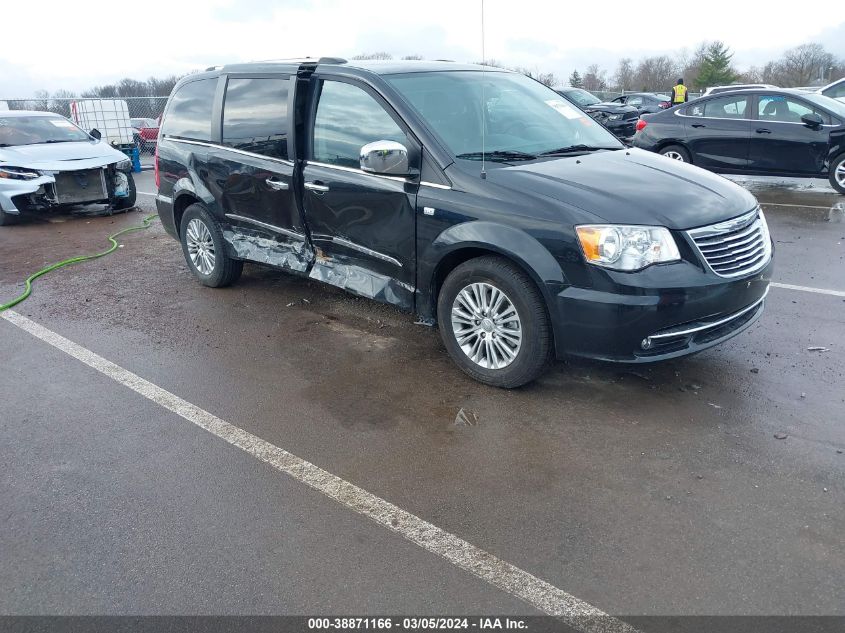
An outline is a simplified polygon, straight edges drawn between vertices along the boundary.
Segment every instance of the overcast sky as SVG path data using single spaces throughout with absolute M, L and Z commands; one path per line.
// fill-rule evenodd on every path
M 139 79 L 189 71 L 227 62 L 323 55 L 345 56 L 384 50 L 396 56 L 418 54 L 430 59 L 481 60 L 480 0 L 232 0 L 44 1 L 3 0 L 0 15 L 0 99 L 31 96 L 34 90 L 80 90 L 128 76 Z M 575 3 L 551 0 L 486 0 L 486 58 L 554 73 L 563 78 L 595 61 L 612 73 L 619 58 L 678 52 L 703 40 L 722 39 L 733 49 L 737 66 L 760 65 L 793 46 L 810 41 L 822 43 L 834 54 L 845 58 L 845 0 L 814 0 L 805 6 L 788 9 L 783 4 L 713 0 L 702 4 L 683 2 L 640 2 L 607 0 Z

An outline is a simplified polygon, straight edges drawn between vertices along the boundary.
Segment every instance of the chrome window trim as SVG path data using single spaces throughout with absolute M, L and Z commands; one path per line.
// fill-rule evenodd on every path
M 646 337 L 648 341 L 686 336 L 711 329 L 715 329 L 745 314 L 759 306 L 766 298 L 771 287 L 767 285 L 766 289 L 762 297 L 750 305 L 743 309 L 719 320 L 683 330 L 673 331 L 660 334 L 656 334 Z
M 700 120 L 727 121 L 739 121 L 752 122 L 764 124 L 777 123 L 782 124 L 807 126 L 802 122 L 769 121 L 764 119 L 728 118 L 730 117 L 710 117 L 686 115 L 680 113 L 680 109 L 673 114 L 679 117 Z M 828 128 L 840 127 L 839 125 L 833 124 L 823 124 L 819 127 Z M 830 116 L 835 116 L 831 114 Z
M 247 217 L 235 214 L 226 213 L 225 217 L 234 220 L 252 224 L 289 237 L 301 241 L 305 241 L 305 235 L 296 232 L 291 230 L 280 227 L 257 220 Z
M 378 174 L 362 171 L 364 170 L 349 167 L 324 163 L 316 161 L 306 161 L 306 166 L 312 166 L 321 167 L 369 176 L 386 179 L 399 182 L 407 183 L 412 182 L 406 177 L 401 177 Z
M 434 183 L 427 181 L 422 181 L 419 183 L 421 186 L 425 186 L 443 190 L 452 190 L 452 187 L 448 185 L 443 185 L 438 183 Z
M 209 142 L 192 140 L 169 136 L 162 136 L 163 140 L 167 140 L 184 143 L 207 147 L 215 149 L 219 149 L 255 158 L 279 163 L 288 166 L 293 167 L 294 163 L 286 159 L 271 157 L 239 149 L 224 145 Z

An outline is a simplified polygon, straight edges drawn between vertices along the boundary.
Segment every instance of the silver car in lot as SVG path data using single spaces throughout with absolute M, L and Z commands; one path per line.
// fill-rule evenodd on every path
M 99 140 L 96 129 L 89 134 L 64 117 L 53 113 L 30 111 L 2 111 L 0 115 L 0 226 L 12 223 L 21 215 L 31 211 L 56 209 L 68 206 L 88 204 L 107 204 L 114 209 L 130 208 L 135 204 L 136 190 L 131 171 L 131 161 L 120 151 Z

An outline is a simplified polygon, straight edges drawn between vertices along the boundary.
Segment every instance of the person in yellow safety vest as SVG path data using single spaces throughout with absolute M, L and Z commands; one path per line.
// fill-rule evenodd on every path
M 684 83 L 683 77 L 677 80 L 677 85 L 673 87 L 671 94 L 671 104 L 674 106 L 688 101 L 688 91 Z

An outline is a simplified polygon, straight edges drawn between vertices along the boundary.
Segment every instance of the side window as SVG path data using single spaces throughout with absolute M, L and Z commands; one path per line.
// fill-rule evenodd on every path
M 212 110 L 217 83 L 217 78 L 209 78 L 186 83 L 172 96 L 162 130 L 163 134 L 186 138 L 207 141 L 211 140 L 211 126 Z
M 360 150 L 366 144 L 380 140 L 394 140 L 408 146 L 406 135 L 392 118 L 376 100 L 362 89 L 346 83 L 331 81 L 324 81 L 317 109 L 313 134 L 313 159 L 318 162 L 354 168 L 360 168 Z
M 634 96 L 636 97 L 629 97 L 626 102 L 628 106 L 629 105 L 638 107 L 642 105 L 643 101 L 643 97 L 639 96 Z
M 780 95 L 760 95 L 758 102 L 758 118 L 762 121 L 778 122 L 801 123 L 801 116 L 815 112 L 820 115 L 825 124 L 830 124 L 830 117 L 827 113 L 815 109 L 808 104 Z
M 845 97 L 845 81 L 844 81 L 827 90 L 827 91 L 823 93 L 826 96 L 833 98 L 841 98 Z
M 288 120 L 288 99 L 289 81 L 285 78 L 232 78 L 228 81 L 223 109 L 223 144 L 235 148 L 274 158 L 287 159 Z
M 747 118 L 747 112 L 748 96 L 728 96 L 712 99 L 699 106 L 695 106 L 691 109 L 695 110 L 698 107 L 702 108 L 703 114 L 697 115 L 709 118 L 735 118 L 733 119 Z

